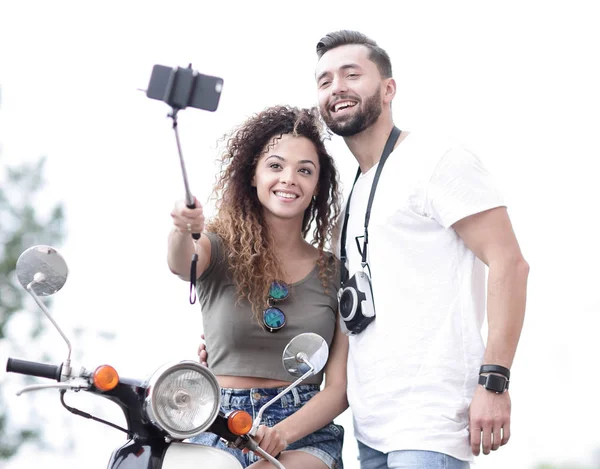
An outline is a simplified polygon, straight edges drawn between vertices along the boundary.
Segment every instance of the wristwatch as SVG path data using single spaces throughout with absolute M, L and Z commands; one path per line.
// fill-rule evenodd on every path
M 508 390 L 509 386 L 509 380 L 504 376 L 493 374 L 489 374 L 487 375 L 480 375 L 479 377 L 478 384 L 482 385 L 486 390 L 494 392 L 500 394 Z

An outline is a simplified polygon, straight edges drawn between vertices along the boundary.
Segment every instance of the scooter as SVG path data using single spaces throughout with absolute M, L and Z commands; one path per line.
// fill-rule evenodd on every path
M 120 377 L 113 366 L 102 365 L 92 369 L 81 368 L 77 371 L 71 365 L 71 344 L 40 298 L 57 292 L 65 285 L 68 274 L 67 264 L 57 250 L 49 246 L 39 245 L 25 250 L 17 260 L 16 273 L 19 281 L 62 336 L 68 347 L 67 359 L 59 366 L 8 358 L 6 371 L 55 380 L 58 383 L 30 385 L 18 391 L 17 395 L 44 389 L 59 389 L 61 404 L 71 413 L 100 422 L 126 433 L 127 443 L 112 452 L 107 469 L 242 469 L 241 465 L 236 458 L 224 450 L 190 443 L 183 441 L 204 432 L 216 433 L 230 447 L 241 449 L 247 448 L 259 454 L 279 469 L 286 469 L 279 461 L 261 449 L 254 439 L 265 410 L 308 377 L 321 371 L 327 361 L 329 351 L 326 341 L 315 333 L 306 333 L 296 336 L 285 347 L 282 358 L 283 366 L 296 380 L 262 407 L 254 420 L 246 411 L 233 411 L 226 414 L 220 411 L 221 397 L 219 384 L 214 374 L 206 367 L 195 361 L 186 360 L 161 366 L 147 379 L 143 380 Z M 70 406 L 65 401 L 65 391 L 86 391 L 113 401 L 122 409 L 127 424 L 124 428 Z

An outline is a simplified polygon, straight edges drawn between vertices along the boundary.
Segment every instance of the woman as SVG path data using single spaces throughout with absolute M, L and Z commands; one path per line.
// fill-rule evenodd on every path
M 211 367 L 221 385 L 224 411 L 243 408 L 255 416 L 259 408 L 294 380 L 282 367 L 281 356 L 286 343 L 300 332 L 316 332 L 330 345 L 330 356 L 324 371 L 327 384 L 319 391 L 324 372 L 310 378 L 266 410 L 256 438 L 262 448 L 279 459 L 287 469 L 308 469 L 343 468 L 341 457 L 343 428 L 332 423 L 333 419 L 347 408 L 346 379 L 347 339 L 337 324 L 337 292 L 339 285 L 336 261 L 324 250 L 339 212 L 337 173 L 333 160 L 325 149 L 316 111 L 277 105 L 251 117 L 229 138 L 222 159 L 222 169 L 216 185 L 217 214 L 205 228 L 202 208 L 188 209 L 183 201 L 176 204 L 171 214 L 174 226 L 169 236 L 168 261 L 170 270 L 188 281 L 192 254 L 197 253 L 197 293 L 202 307 L 204 331 Z M 245 467 L 261 469 L 273 466 L 252 453 L 231 450 Z M 215 435 L 205 433 L 192 441 L 224 448 Z M 203 233 L 195 246 L 189 233 Z M 311 242 L 304 240 L 314 222 Z

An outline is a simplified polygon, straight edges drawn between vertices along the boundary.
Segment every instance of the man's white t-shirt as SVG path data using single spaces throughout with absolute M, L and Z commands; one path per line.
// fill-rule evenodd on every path
M 440 452 L 462 460 L 473 460 L 468 439 L 468 409 L 476 384 L 484 350 L 481 328 L 485 311 L 485 265 L 468 249 L 452 227 L 454 223 L 470 215 L 505 205 L 491 177 L 474 154 L 445 140 L 411 132 L 391 154 L 385 164 L 377 187 L 369 225 L 368 263 L 370 267 L 377 319 L 358 335 L 350 337 L 348 368 L 348 396 L 354 420 L 355 435 L 362 443 L 385 453 L 397 450 L 426 450 Z M 350 276 L 361 268 L 355 237 L 363 235 L 366 206 L 377 165 L 358 178 L 352 195 L 346 242 Z

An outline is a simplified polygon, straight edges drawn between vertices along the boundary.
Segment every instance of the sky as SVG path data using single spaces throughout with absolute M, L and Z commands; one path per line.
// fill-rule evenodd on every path
M 511 443 L 491 455 L 477 458 L 476 468 L 488 469 L 510 467 L 529 469 L 541 461 L 588 463 L 599 446 L 596 361 L 600 306 L 597 292 L 600 255 L 596 205 L 600 197 L 596 170 L 600 149 L 600 71 L 597 66 L 600 35 L 594 2 L 517 1 L 327 2 L 197 2 L 108 1 L 0 2 L 0 167 L 46 156 L 46 187 L 36 203 L 42 213 L 59 201 L 65 205 L 68 233 L 59 249 L 69 265 L 69 282 L 54 298 L 52 313 L 73 341 L 75 360 L 86 368 L 109 362 L 124 376 L 144 378 L 167 360 L 193 359 L 202 329 L 200 307 L 188 302 L 188 285 L 170 273 L 166 264 L 166 239 L 172 223 L 169 214 L 175 201 L 184 197 L 184 187 L 167 106 L 144 95 L 153 65 L 192 66 L 201 73 L 223 77 L 225 87 L 216 113 L 188 109 L 179 113 L 179 130 L 191 191 L 205 203 L 216 175 L 217 140 L 251 114 L 273 104 L 313 105 L 317 102 L 314 75 L 316 42 L 330 30 L 357 29 L 374 38 L 391 56 L 398 90 L 393 107 L 395 122 L 402 130 L 434 130 L 457 138 L 478 155 L 503 188 L 513 226 L 530 269 L 526 321 L 512 370 L 511 393 L 513 407 Z M 120 433 L 64 412 L 52 390 L 14 397 L 21 382 L 5 374 L 3 365 L 0 376 L 5 398 L 16 420 L 39 419 L 54 452 L 28 447 L 4 468 L 11 469 L 61 462 L 66 467 L 104 468 L 112 450 L 124 441 Z M 27 343 L 28 318 L 21 318 L 10 327 L 22 359 L 35 359 L 44 353 L 63 361 L 67 350 L 58 333 L 49 331 L 36 343 Z M 338 137 L 327 144 L 335 157 L 347 191 L 357 164 Z M 71 400 L 106 417 L 121 419 L 111 403 L 77 394 Z M 346 469 L 358 469 L 349 410 L 338 419 L 347 428 L 344 455 Z

